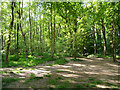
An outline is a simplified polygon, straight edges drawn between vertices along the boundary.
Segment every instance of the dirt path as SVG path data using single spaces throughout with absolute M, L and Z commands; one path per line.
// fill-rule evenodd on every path
M 59 78 L 61 77 L 62 79 L 59 80 L 61 83 L 65 81 L 68 81 L 70 84 L 69 88 L 70 87 L 74 87 L 75 84 L 92 83 L 94 83 L 95 80 L 99 80 L 98 82 L 102 81 L 103 82 L 109 82 L 111 84 L 118 85 L 118 67 L 117 63 L 113 63 L 112 60 L 108 59 L 98 58 L 86 59 L 88 58 L 79 58 L 80 60 L 84 60 L 80 62 L 78 61 L 68 61 L 70 62 L 64 65 L 59 65 L 47 66 L 49 63 L 36 66 L 27 68 L 2 68 L 1 70 L 7 73 L 3 73 L 2 77 L 4 78 L 8 77 L 21 78 L 21 80 L 14 82 L 11 83 L 4 87 L 10 88 L 8 87 L 17 88 L 26 88 L 30 87 L 35 88 L 55 87 L 55 85 L 54 84 L 50 85 L 49 81 L 52 79 Z M 31 80 L 30 82 L 26 83 L 25 83 L 27 79 L 28 81 L 32 72 L 35 76 L 36 77 L 41 77 L 41 79 L 37 80 Z M 107 85 L 106 87 L 104 83 L 97 83 L 96 86 L 100 88 L 109 88 Z M 68 60 L 71 58 L 67 57 Z M 49 62 L 52 63 L 54 62 Z

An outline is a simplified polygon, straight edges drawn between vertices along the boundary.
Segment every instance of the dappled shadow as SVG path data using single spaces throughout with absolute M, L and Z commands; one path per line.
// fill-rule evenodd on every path
M 0 71 L 5 71 L 9 74 L 8 75 L 4 73 L 3 74 L 2 78 L 11 77 L 24 78 L 28 77 L 28 79 L 31 73 L 32 73 L 36 76 L 34 77 L 44 77 L 49 74 L 50 75 L 53 77 L 54 77 L 54 75 L 60 76 L 68 79 L 68 81 L 71 78 L 75 79 L 68 82 L 71 83 L 79 83 L 77 84 L 84 82 L 88 83 L 90 77 L 94 77 L 96 79 L 102 80 L 102 81 L 111 83 L 115 85 L 118 85 L 118 75 L 119 75 L 118 71 L 118 67 L 117 63 L 114 63 L 109 60 L 105 60 L 102 58 L 95 58 L 91 59 L 87 58 L 80 58 L 78 59 L 83 60 L 82 62 L 76 61 L 68 61 L 70 62 L 64 65 L 52 65 L 54 66 L 40 65 L 36 66 L 27 68 L 4 68 L 0 69 Z M 102 85 L 98 85 L 100 84 L 96 85 L 99 88 L 105 88 L 108 86 Z M 13 70 L 12 73 L 8 71 Z M 43 80 L 45 83 L 46 81 L 47 80 L 44 81 L 44 79 L 44 78 L 41 80 Z M 83 80 L 81 81 L 79 81 L 79 78 Z M 21 82 L 22 83 L 24 83 L 22 79 Z M 18 74 L 17 71 L 20 71 Z M 40 83 L 39 81 L 38 84 Z M 63 79 L 62 81 L 64 81 Z M 46 78 L 47 79 L 46 77 L 45 80 Z

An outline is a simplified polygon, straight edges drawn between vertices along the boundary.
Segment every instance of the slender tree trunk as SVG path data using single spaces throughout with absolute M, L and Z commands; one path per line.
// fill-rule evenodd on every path
M 77 35 L 76 37 L 77 29 L 77 19 L 75 17 L 74 24 L 74 59 L 78 58 L 77 57 Z
M 1 58 L 3 61 L 3 49 L 4 51 L 3 44 L 3 29 L 1 29 L 1 41 L 0 45 L 2 46 L 2 53 L 1 54 L 2 58 Z M 1 16 L 0 21 L 2 21 L 2 2 L 1 5 Z M 0 26 L 1 28 L 1 23 Z
M 70 34 L 70 50 L 71 48 L 69 55 L 72 56 L 73 46 L 73 41 L 72 37 L 73 39 L 72 35 L 72 31 L 70 27 L 69 28 L 69 23 L 68 25 L 67 23 Z M 70 23 L 70 18 L 69 21 Z
M 40 51 L 42 54 L 42 32 L 41 21 L 40 24 Z M 41 14 L 40 16 L 40 21 L 41 19 Z
M 50 30 L 49 23 L 48 21 L 48 26 L 49 38 L 50 40 L 50 32 L 51 34 Z
M 93 32 L 94 42 L 94 55 L 96 55 L 97 51 L 96 42 L 96 38 L 95 31 L 96 33 L 95 29 L 95 25 L 93 21 L 93 30 L 94 34 Z
M 2 46 L 1 44 L 2 48 L 2 52 L 1 55 L 3 60 L 3 49 L 4 51 L 3 44 L 3 30 L 1 28 L 1 40 L 2 44 L 1 42 Z
M 51 58 L 55 57 L 54 56 L 54 49 L 53 38 L 53 34 L 52 21 L 52 1 L 51 4 Z
M 44 42 L 44 27 L 45 29 L 44 25 L 45 21 L 44 23 L 44 17 L 45 19 L 44 14 L 46 13 L 43 13 L 43 31 L 42 35 L 43 33 L 42 37 L 43 35 L 42 40 L 43 44 L 42 42 L 43 53 L 45 48 L 44 45 L 45 45 Z
M 13 27 L 14 19 L 14 13 L 13 15 L 14 10 L 14 6 L 15 2 L 11 2 L 12 6 L 11 4 L 12 16 L 12 20 L 10 24 L 9 37 L 7 43 L 7 47 L 5 60 L 6 64 L 8 62 L 8 58 L 10 46 L 11 36 L 11 32 Z
M 53 44 L 54 44 L 54 53 L 55 53 L 55 28 L 57 27 L 55 26 L 55 16 L 57 16 L 55 15 L 55 8 L 56 8 L 56 6 L 54 7 L 54 37 L 53 37 Z M 56 5 L 56 4 L 55 4 Z
M 101 39 L 102 41 L 101 36 L 101 30 L 99 28 L 97 31 L 97 39 L 98 43 L 97 47 L 101 49 L 98 49 L 98 53 L 101 53 L 102 52 L 102 48 L 101 50 L 102 47 L 102 45 L 101 41 L 102 43 Z
M 19 55 L 18 56 L 19 50 L 19 24 L 17 20 L 17 48 L 16 46 L 17 50 L 17 54 L 16 58 L 18 59 Z
M 15 51 L 14 49 L 15 52 L 14 53 L 17 61 L 17 54 L 16 41 L 16 35 L 17 25 L 17 21 L 14 25 L 14 31 L 15 29 L 14 36 L 15 39 L 14 40 L 15 44 L 14 42 Z M 16 19 L 16 16 L 15 17 Z
M 32 56 L 32 40 L 31 35 L 32 37 L 32 32 L 31 21 L 30 8 L 31 4 L 30 6 L 30 0 L 29 3 L 29 18 L 30 30 L 30 51 Z
M 21 24 L 21 20 L 20 23 L 20 28 L 23 38 L 24 38 L 24 42 L 25 46 L 23 47 L 25 47 L 26 59 L 28 55 L 26 42 L 25 33 L 24 34 L 22 28 Z M 19 4 L 19 19 L 20 21 L 22 16 L 21 15 L 23 14 L 23 10 L 21 10 L 21 13 L 20 10 L 20 1 Z M 22 7 L 23 9 L 23 1 L 22 3 Z
M 58 37 L 60 37 L 60 33 L 61 27 L 60 22 L 59 24 L 58 35 Z
M 118 46 L 119 49 L 120 47 L 120 41 L 119 43 L 120 37 L 120 27 L 119 22 L 117 22 L 118 30 L 118 35 L 117 33 L 118 38 L 118 42 L 116 46 Z M 120 48 L 118 51 L 118 55 L 120 55 Z
M 113 26 L 112 24 L 113 33 L 112 31 L 112 45 L 113 57 L 113 61 L 116 62 L 116 42 L 115 44 L 116 38 L 116 31 Z
M 107 49 L 106 36 L 106 31 L 104 26 L 103 19 L 101 19 L 102 26 L 102 30 L 104 43 L 104 56 L 106 56 Z

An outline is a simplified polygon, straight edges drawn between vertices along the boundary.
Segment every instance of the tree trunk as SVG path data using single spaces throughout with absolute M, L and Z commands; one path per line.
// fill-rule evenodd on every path
M 54 37 L 53 37 L 53 44 L 54 44 L 54 53 L 55 53 L 55 28 L 57 27 L 55 26 L 55 17 L 56 15 L 55 15 L 55 8 L 56 8 L 56 6 L 54 7 L 54 35 L 53 35 Z M 55 4 L 56 5 L 56 4 Z
M 112 45 L 113 57 L 113 61 L 116 62 L 116 42 L 115 44 L 116 38 L 116 31 L 113 26 L 112 24 L 113 33 L 112 34 Z
M 77 29 L 77 19 L 75 17 L 74 24 L 74 59 L 78 58 L 77 57 L 77 35 L 76 37 Z
M 40 51 L 42 54 L 42 32 L 41 21 L 40 24 Z M 40 21 L 41 19 L 41 14 L 40 16 Z
M 94 54 L 95 56 L 97 52 L 96 43 L 96 38 L 95 31 L 96 33 L 95 29 L 95 25 L 93 21 L 93 30 L 94 34 L 93 32 L 94 42 Z
M 103 36 L 104 44 L 104 56 L 106 56 L 107 49 L 106 36 L 106 31 L 104 26 L 103 19 L 101 19 L 102 29 Z
M 3 45 L 3 30 L 1 30 L 1 38 L 2 46 L 1 44 L 2 48 L 2 52 L 1 54 L 2 56 L 2 60 L 3 58 L 3 48 L 4 50 Z
M 102 43 L 101 39 L 102 41 L 101 36 L 101 30 L 99 28 L 97 31 L 97 36 L 98 46 L 97 44 L 98 49 L 98 53 L 101 53 L 102 52 L 102 48 L 101 50 L 102 47 L 102 45 L 101 41 Z
M 17 52 L 16 57 L 18 60 L 19 54 L 18 56 L 19 50 L 19 24 L 17 20 L 17 48 L 16 46 Z
M 2 47 L 1 46 L 2 50 L 1 57 L 2 55 L 1 60 L 3 60 L 3 48 L 4 50 L 3 45 L 3 29 L 1 29 L 1 43 L 0 44 Z M 1 16 L 0 20 L 2 21 L 2 2 L 1 5 Z M 1 28 L 1 23 L 0 26 Z
M 48 21 L 48 26 L 49 38 L 50 40 L 50 32 L 51 34 L 50 30 L 49 23 Z
M 26 42 L 25 34 L 23 32 L 21 24 L 21 20 L 20 23 L 20 28 L 22 35 L 24 39 L 25 49 L 26 57 L 26 59 L 28 55 Z M 20 10 L 20 1 L 19 3 L 19 21 L 21 18 L 22 13 L 23 15 L 23 10 L 21 10 L 21 13 Z M 23 9 L 23 1 L 22 3 L 22 7 Z
M 60 36 L 60 32 L 61 26 L 59 22 L 59 24 L 58 35 L 59 38 Z
M 54 48 L 53 39 L 53 35 L 52 22 L 52 1 L 51 4 L 51 58 L 55 57 L 54 56 Z
M 29 0 L 29 18 L 30 30 L 30 51 L 32 56 L 32 37 L 31 39 L 32 34 L 31 32 L 32 30 L 31 24 L 31 20 L 30 9 L 30 5 L 31 7 L 30 2 Z
M 44 42 L 44 22 L 45 24 L 44 19 L 45 18 L 44 15 L 46 13 L 43 13 L 43 31 L 42 35 L 43 33 L 42 37 L 43 35 L 42 40 L 43 44 L 42 42 L 43 53 L 44 52 L 44 48 L 45 50 L 44 45 L 45 45 Z
M 7 47 L 5 60 L 6 64 L 8 62 L 8 58 L 10 45 L 11 37 L 11 32 L 13 27 L 14 19 L 14 13 L 13 15 L 14 10 L 14 6 L 15 2 L 10 2 L 12 3 L 11 7 L 12 13 L 12 20 L 10 24 L 9 37 L 7 43 Z

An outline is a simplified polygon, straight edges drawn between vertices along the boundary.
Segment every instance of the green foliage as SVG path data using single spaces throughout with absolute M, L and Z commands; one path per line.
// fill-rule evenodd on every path
M 79 84 L 74 87 L 76 88 L 83 88 L 85 87 L 81 84 Z
M 50 66 L 58 64 L 59 65 L 63 65 L 67 63 L 69 63 L 67 62 L 69 61 L 64 58 L 60 58 L 56 59 L 57 60 L 53 63 L 51 64 L 47 64 Z
M 67 60 L 63 58 L 61 59 L 57 59 L 55 63 L 56 64 L 62 65 L 68 63 L 68 60 Z
M 63 78 L 59 76 L 59 77 L 56 78 L 56 80 L 60 80 L 63 79 Z
M 90 81 L 94 81 L 96 79 L 92 77 L 89 78 Z
M 44 75 L 47 77 L 51 77 L 51 75 L 49 73 L 48 75 Z
M 52 79 L 52 78 L 48 80 L 48 84 L 50 84 L 54 85 L 58 83 L 59 82 L 55 79 Z
M 42 77 L 35 77 L 35 75 L 36 74 L 32 73 L 30 74 L 30 78 L 25 81 L 24 83 L 28 83 L 32 81 L 33 80 L 39 80 L 44 78 Z
M 70 88 L 69 85 L 70 87 L 69 83 L 65 83 L 61 85 L 57 85 L 56 88 Z
M 97 80 L 96 83 L 98 84 L 100 84 L 105 83 L 101 80 Z
M 66 72 L 64 71 L 60 71 L 58 70 L 55 72 L 59 72 L 57 73 L 62 72 Z

